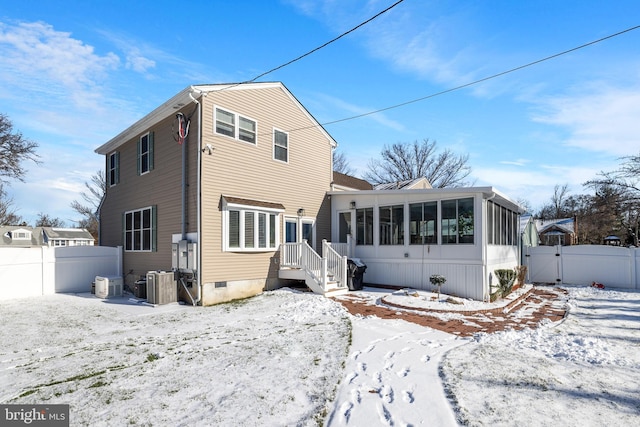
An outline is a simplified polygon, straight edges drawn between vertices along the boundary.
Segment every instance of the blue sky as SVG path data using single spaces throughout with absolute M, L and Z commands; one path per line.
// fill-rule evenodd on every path
M 7 188 L 18 214 L 32 223 L 40 211 L 65 220 L 69 225 L 79 217 L 68 207 L 104 162 L 93 150 L 188 85 L 247 81 L 325 43 L 393 4 L 395 0 L 313 0 L 148 2 L 124 1 L 54 1 L 32 0 L 28 2 L 3 2 L 0 12 L 0 111 L 10 117 L 16 129 L 40 145 L 41 165 L 27 164 L 26 183 L 14 182 Z M 619 157 L 640 153 L 640 28 L 602 42 L 489 81 L 382 112 L 325 126 L 358 174 L 364 172 L 370 159 L 377 157 L 385 144 L 429 139 L 460 154 L 468 154 L 475 186 L 491 185 L 515 199 L 525 199 L 536 209 L 550 200 L 555 185 L 569 184 L 570 194 L 586 193 L 583 182 L 620 165 Z M 640 1 L 557 1 L 443 1 L 405 0 L 384 15 L 315 53 L 258 80 L 283 82 L 320 123 L 327 123 L 414 100 L 481 79 L 640 25 Z

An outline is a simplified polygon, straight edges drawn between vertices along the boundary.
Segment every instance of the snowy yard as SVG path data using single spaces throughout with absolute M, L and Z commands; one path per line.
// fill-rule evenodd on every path
M 536 330 L 510 331 L 463 338 L 403 321 L 349 315 L 339 303 L 310 293 L 279 290 L 236 303 L 203 308 L 177 305 L 150 307 L 125 299 L 101 300 L 89 295 L 58 295 L 0 302 L 0 403 L 69 403 L 72 425 L 153 425 L 334 426 L 501 425 L 624 426 L 640 424 L 640 293 L 568 286 L 570 312 L 563 322 L 545 324 Z

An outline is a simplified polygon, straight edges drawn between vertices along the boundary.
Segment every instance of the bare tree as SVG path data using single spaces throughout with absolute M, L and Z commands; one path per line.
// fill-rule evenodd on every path
M 104 171 L 100 170 L 91 176 L 91 182 L 85 182 L 85 186 L 88 192 L 79 193 L 84 200 L 84 204 L 76 200 L 71 203 L 71 208 L 84 217 L 78 223 L 79 227 L 87 229 L 97 241 L 98 237 L 98 209 L 101 201 L 106 193 L 107 186 L 106 177 Z
M 369 170 L 362 177 L 373 184 L 396 182 L 426 177 L 434 188 L 459 187 L 470 185 L 464 180 L 471 174 L 471 168 L 468 164 L 469 155 L 457 155 L 448 149 L 437 153 L 436 142 L 424 139 L 421 144 L 417 141 L 410 143 L 396 143 L 383 148 L 380 159 L 371 159 L 368 166 Z
M 34 225 L 36 227 L 65 227 L 65 223 L 62 219 L 58 218 L 52 218 L 47 214 L 40 212 L 38 216 Z
M 26 225 L 20 216 L 16 212 L 12 207 L 13 203 L 13 199 L 9 197 L 4 188 L 2 182 L 0 182 L 0 225 Z
M 347 175 L 354 175 L 354 172 L 346 158 L 344 153 L 334 150 L 332 155 L 333 157 L 333 170 Z
M 25 160 L 31 160 L 39 164 L 39 156 L 34 152 L 39 144 L 24 138 L 20 132 L 14 132 L 12 123 L 6 115 L 0 113 L 0 181 L 3 181 L 3 177 L 22 181 L 25 173 L 22 163 Z

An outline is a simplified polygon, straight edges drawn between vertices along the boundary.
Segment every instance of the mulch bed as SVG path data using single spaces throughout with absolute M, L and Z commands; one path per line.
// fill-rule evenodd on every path
M 436 312 L 425 309 L 406 307 L 397 304 L 391 305 L 384 302 L 384 298 L 380 298 L 372 305 L 373 300 L 367 298 L 356 292 L 335 299 L 343 304 L 352 315 L 375 316 L 385 319 L 400 319 L 467 338 L 479 332 L 490 333 L 506 330 L 520 330 L 526 328 L 534 329 L 543 321 L 558 322 L 566 316 L 566 291 L 558 288 L 534 287 L 531 291 L 521 297 L 512 304 L 505 314 L 504 308 L 494 310 L 464 311 Z M 457 313 L 459 318 L 443 320 L 435 316 L 444 313 Z

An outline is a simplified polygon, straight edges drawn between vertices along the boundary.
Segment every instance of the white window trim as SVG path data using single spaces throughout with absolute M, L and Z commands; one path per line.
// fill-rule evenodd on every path
M 222 208 L 222 238 L 223 246 L 222 250 L 225 252 L 272 252 L 276 251 L 280 244 L 280 214 L 284 213 L 284 210 L 272 208 L 230 203 L 224 201 Z M 260 213 L 267 215 L 267 227 L 266 231 L 267 243 L 267 248 L 253 247 L 245 247 L 245 239 L 244 230 L 245 224 L 244 220 L 246 211 L 255 213 L 254 218 L 254 242 L 258 242 L 258 218 Z M 229 211 L 240 211 L 239 224 L 239 232 L 240 242 L 239 247 L 229 247 L 229 231 L 230 227 L 229 220 Z M 274 246 L 269 246 L 270 226 L 269 215 L 275 215 L 275 239 Z
M 151 156 L 153 155 L 152 150 L 151 143 L 152 145 L 151 138 L 151 133 L 150 131 L 140 136 L 139 140 L 140 146 L 139 144 L 140 150 L 137 154 L 139 158 L 139 176 L 147 174 L 152 171 L 152 161 Z M 143 147 L 142 146 L 142 140 L 146 137 L 147 139 L 147 151 L 142 151 Z M 147 155 L 146 167 L 147 171 L 143 171 L 143 167 L 144 163 L 142 159 L 145 152 Z
M 273 130 L 272 145 L 273 143 L 272 154 L 273 160 L 277 161 L 281 163 L 287 164 L 289 163 L 290 153 L 290 142 L 289 133 L 280 129 L 274 127 Z M 286 161 L 282 160 L 276 158 L 276 131 L 285 134 L 287 138 L 287 148 L 286 146 L 287 159 Z
M 31 240 L 32 238 L 32 232 L 28 230 L 22 229 L 16 229 L 11 231 L 11 239 L 14 240 Z
M 233 139 L 244 143 L 253 146 L 258 146 L 258 121 L 250 117 L 238 113 L 229 109 L 214 104 L 213 109 L 213 130 L 214 134 L 219 136 Z M 221 110 L 234 115 L 234 137 L 218 132 L 217 130 L 217 110 Z M 246 141 L 240 138 L 240 119 L 241 117 L 247 120 L 249 120 L 255 123 L 254 137 L 255 141 L 254 142 Z
M 127 241 L 125 240 L 123 242 L 123 248 L 124 252 L 147 253 L 154 252 L 154 230 L 156 226 L 154 223 L 154 206 L 147 206 L 145 207 L 131 210 L 124 212 L 124 216 L 123 219 L 125 222 L 123 225 L 125 239 L 128 230 L 126 228 L 126 215 L 131 213 L 140 212 L 142 216 L 144 211 L 149 210 L 150 212 L 150 249 L 135 249 L 135 243 L 132 243 L 132 248 L 127 250 Z M 145 230 L 145 228 L 141 228 L 140 230 Z M 135 232 L 135 229 L 131 230 Z

